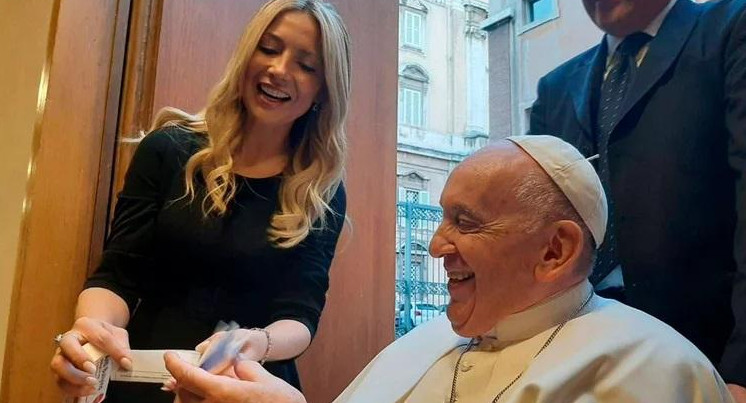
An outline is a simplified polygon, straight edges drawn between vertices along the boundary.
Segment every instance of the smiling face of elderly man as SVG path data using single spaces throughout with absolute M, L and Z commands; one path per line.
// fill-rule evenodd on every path
M 568 200 L 537 163 L 519 147 L 508 141 L 501 141 L 478 152 L 459 165 L 449 177 L 440 200 L 444 213 L 444 219 L 430 242 L 430 253 L 435 257 L 443 257 L 449 280 L 448 287 L 451 298 L 447 313 L 455 332 L 463 336 L 472 337 L 486 333 L 500 320 L 513 313 L 519 312 L 585 279 L 591 268 L 595 245 L 590 234 Z

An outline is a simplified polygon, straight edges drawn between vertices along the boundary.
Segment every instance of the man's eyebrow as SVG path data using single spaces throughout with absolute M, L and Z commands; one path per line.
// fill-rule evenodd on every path
M 461 215 L 465 215 L 471 218 L 480 219 L 480 215 L 475 212 L 467 206 L 459 202 L 457 203 L 450 209 L 452 214 L 455 216 Z

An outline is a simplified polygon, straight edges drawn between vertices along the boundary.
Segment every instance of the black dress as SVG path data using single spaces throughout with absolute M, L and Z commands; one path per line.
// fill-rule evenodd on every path
M 138 147 L 127 174 L 124 188 L 118 198 L 112 227 L 99 268 L 86 282 L 85 288 L 100 287 L 113 291 L 125 300 L 132 316 L 128 326 L 131 349 L 192 349 L 211 334 L 218 321 L 237 321 L 243 328 L 264 327 L 279 319 L 293 319 L 306 325 L 314 336 L 328 288 L 328 272 L 344 219 L 347 198 L 342 185 L 329 203 L 335 213 L 327 215 L 327 226 L 320 230 L 313 230 L 303 242 L 291 249 L 279 249 L 269 244 L 267 238 L 270 216 L 278 209 L 279 176 L 259 179 L 236 176 L 237 192 L 225 216 L 204 218 L 201 204 L 204 197 L 200 180 L 196 181 L 199 192 L 192 203 L 184 197 L 184 167 L 189 157 L 205 145 L 205 137 L 180 128 L 173 127 L 155 131 L 146 137 Z M 173 402 L 173 394 L 160 391 L 160 385 L 110 382 L 106 402 Z M 294 386 L 301 387 L 293 360 L 266 363 L 266 369 Z

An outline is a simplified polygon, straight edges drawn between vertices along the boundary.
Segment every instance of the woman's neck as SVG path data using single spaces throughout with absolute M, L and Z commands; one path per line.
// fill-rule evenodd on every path
M 273 176 L 282 172 L 288 162 L 289 156 L 288 146 L 290 127 L 284 129 L 265 127 L 255 124 L 247 124 L 243 132 L 241 143 L 233 156 L 234 161 L 233 171 L 239 175 L 256 178 Z

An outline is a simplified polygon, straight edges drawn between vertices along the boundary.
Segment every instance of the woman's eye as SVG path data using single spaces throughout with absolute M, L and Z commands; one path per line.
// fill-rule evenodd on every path
M 265 54 L 272 55 L 276 54 L 279 52 L 278 51 L 272 48 L 265 46 L 259 45 L 258 48 L 259 51 Z
M 309 64 L 300 63 L 300 65 L 301 69 L 307 72 L 312 73 L 316 72 L 316 70 L 313 66 L 307 65 Z

